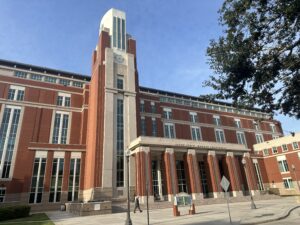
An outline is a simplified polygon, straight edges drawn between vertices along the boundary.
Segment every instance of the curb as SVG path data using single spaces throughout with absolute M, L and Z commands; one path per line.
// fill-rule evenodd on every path
M 251 222 L 240 222 L 241 225 L 252 225 L 266 223 L 280 220 L 288 217 L 292 211 L 298 208 L 300 208 L 300 205 L 296 205 L 298 206 L 294 206 L 288 209 L 281 215 L 277 217 L 270 218 L 263 220 Z

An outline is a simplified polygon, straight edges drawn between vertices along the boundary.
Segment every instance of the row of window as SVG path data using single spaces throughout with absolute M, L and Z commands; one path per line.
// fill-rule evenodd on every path
M 53 77 L 39 74 L 28 73 L 23 71 L 15 71 L 14 75 L 17 77 L 21 78 L 30 79 L 38 81 L 43 81 L 49 83 L 53 83 L 60 84 L 66 86 L 70 86 L 82 88 L 84 83 L 79 81 L 70 80 L 66 79 Z
M 250 116 L 263 118 L 267 119 L 269 118 L 269 114 L 257 112 L 245 110 L 239 110 L 232 107 L 216 105 L 214 104 L 208 103 L 192 100 L 184 99 L 173 97 L 167 97 L 161 96 L 160 99 L 161 102 L 164 102 L 178 104 L 192 107 L 199 108 L 207 109 L 225 112 L 234 113 Z
M 292 144 L 293 150 L 295 150 L 299 149 L 299 146 L 298 142 L 293 142 Z M 282 151 L 283 152 L 287 152 L 288 150 L 287 144 L 283 144 L 281 145 Z M 277 154 L 278 152 L 278 148 L 279 147 L 276 146 L 272 147 L 272 152 L 273 154 Z M 269 149 L 264 149 L 263 151 L 263 155 L 265 156 L 269 155 Z
M 173 123 L 164 123 L 164 137 L 169 138 L 175 138 L 175 127 Z M 198 141 L 202 140 L 201 130 L 200 127 L 195 126 L 191 126 L 190 128 L 191 132 L 191 136 L 192 140 L 194 140 Z M 225 138 L 224 131 L 220 129 L 215 129 L 215 134 L 216 142 L 222 143 L 226 142 Z M 237 139 L 238 143 L 247 146 L 244 132 L 236 132 Z M 145 118 L 141 117 L 141 134 L 142 136 L 146 136 L 146 127 Z M 152 117 L 152 136 L 156 137 L 157 135 L 157 128 L 156 119 Z
M 10 100 L 17 101 L 23 101 L 24 99 L 25 91 L 25 87 L 10 85 L 10 87 L 8 91 L 8 97 L 6 97 Z M 71 105 L 71 94 L 70 94 L 59 92 L 57 97 L 56 104 L 56 105 L 61 106 L 70 107 Z
M 41 203 L 43 194 L 44 186 L 44 181 L 46 166 L 46 157 L 36 157 L 34 161 L 34 166 L 31 184 L 29 199 L 29 203 Z M 54 158 L 52 164 L 51 182 L 50 187 L 49 202 L 60 202 L 62 189 L 63 180 L 64 164 L 64 158 Z M 78 198 L 79 189 L 80 173 L 80 158 L 71 158 L 69 171 L 68 188 L 68 201 L 76 201 Z

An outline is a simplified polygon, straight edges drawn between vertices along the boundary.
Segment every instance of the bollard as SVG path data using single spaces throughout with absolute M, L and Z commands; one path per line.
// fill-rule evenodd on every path
M 178 210 L 178 206 L 177 205 L 173 205 L 173 216 L 180 216 L 180 212 Z

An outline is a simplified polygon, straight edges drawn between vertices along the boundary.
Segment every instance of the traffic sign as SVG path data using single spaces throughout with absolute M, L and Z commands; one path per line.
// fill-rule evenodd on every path
M 229 187 L 230 183 L 226 177 L 224 176 L 223 176 L 220 184 L 222 188 L 223 188 L 225 192 L 227 192 Z

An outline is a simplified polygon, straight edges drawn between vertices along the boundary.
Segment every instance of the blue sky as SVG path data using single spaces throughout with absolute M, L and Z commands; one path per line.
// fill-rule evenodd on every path
M 183 1 L 177 0 L 89 0 L 85 1 L 79 0 L 0 0 L 0 58 L 41 66 L 64 70 L 89 75 L 91 66 L 91 54 L 96 45 L 100 20 L 107 10 L 115 8 L 125 11 L 127 15 L 127 32 L 137 40 L 137 57 L 140 85 L 154 88 L 182 93 L 196 96 L 213 92 L 212 88 L 202 87 L 202 82 L 213 74 L 207 63 L 206 49 L 210 39 L 216 38 L 221 35 L 222 29 L 218 24 L 218 11 L 223 1 L 219 0 L 210 1 L 190 0 Z M 300 121 L 289 117 L 279 115 L 274 118 L 281 121 L 285 131 L 300 131 Z

